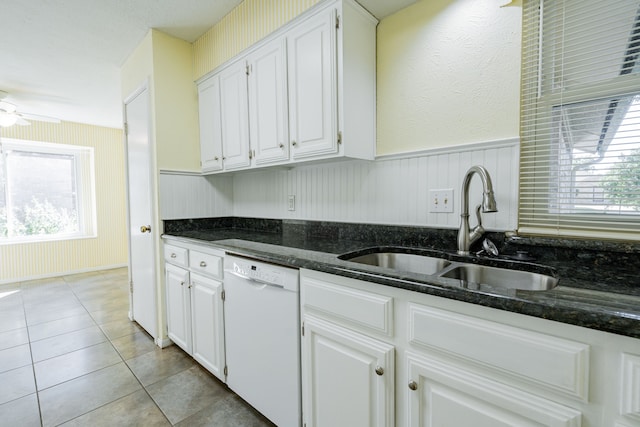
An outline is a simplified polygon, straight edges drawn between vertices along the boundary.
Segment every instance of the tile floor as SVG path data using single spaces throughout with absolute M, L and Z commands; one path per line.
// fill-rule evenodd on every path
M 176 346 L 161 349 L 154 345 L 152 338 L 135 323 L 128 320 L 128 282 L 126 269 L 114 269 L 51 279 L 0 285 L 0 426 L 244 426 L 274 426 Z

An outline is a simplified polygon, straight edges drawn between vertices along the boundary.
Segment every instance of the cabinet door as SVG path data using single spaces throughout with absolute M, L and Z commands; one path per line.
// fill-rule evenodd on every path
M 203 172 L 217 171 L 222 169 L 222 139 L 221 116 L 221 102 L 220 93 L 219 76 L 216 75 L 202 82 L 198 87 L 200 139 L 201 151 L 201 167 Z
M 222 283 L 215 280 L 192 274 L 191 279 L 191 317 L 193 341 L 193 357 L 218 378 L 225 382 L 224 370 L 225 362 L 223 306 L 221 293 L 223 288 Z
M 181 268 L 168 264 L 165 265 L 167 314 L 168 336 L 173 342 L 191 355 L 191 323 L 190 304 L 189 281 L 189 272 Z
M 249 68 L 248 90 L 249 99 L 250 138 L 252 148 L 255 152 L 255 163 L 259 165 L 288 160 L 289 156 L 288 131 L 286 52 L 286 39 L 277 39 L 258 50 L 248 58 Z
M 332 10 L 309 19 L 292 29 L 287 38 L 289 83 L 290 134 L 292 149 L 293 159 L 334 154 L 338 152 L 337 129 L 337 66 L 336 43 L 336 11 Z
M 394 426 L 394 348 L 390 345 L 311 316 L 306 316 L 304 323 L 303 352 L 303 401 L 306 427 L 359 426 Z
M 224 170 L 246 167 L 250 166 L 249 138 L 247 85 L 247 73 L 245 61 L 238 61 L 219 73 L 221 104 L 221 124 L 224 159 Z
M 579 427 L 581 423 L 581 413 L 575 410 L 506 385 L 445 362 L 424 356 L 408 353 L 408 388 L 404 389 L 408 392 L 410 426 L 441 427 L 537 427 L 542 426 L 565 427 Z

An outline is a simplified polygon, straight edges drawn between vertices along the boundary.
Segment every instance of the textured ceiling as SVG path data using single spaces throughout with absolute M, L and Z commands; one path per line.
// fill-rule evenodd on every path
M 243 0 L 1 0 L 0 21 L 4 35 L 0 40 L 0 90 L 10 93 L 5 100 L 16 104 L 19 112 L 43 115 L 69 121 L 121 128 L 120 66 L 152 27 L 168 34 L 192 42 L 205 32 Z M 380 18 L 415 2 L 415 0 L 364 0 L 360 2 L 375 15 Z

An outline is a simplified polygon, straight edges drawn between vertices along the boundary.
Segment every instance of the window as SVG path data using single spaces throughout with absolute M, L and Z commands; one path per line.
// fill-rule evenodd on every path
M 525 0 L 523 8 L 523 38 L 521 108 L 521 148 L 519 230 L 522 234 L 555 235 L 640 240 L 640 99 L 640 0 L 619 0 L 612 2 L 597 0 Z
M 95 236 L 95 204 L 94 193 L 93 148 L 49 143 L 2 139 L 0 146 L 0 243 L 78 238 Z

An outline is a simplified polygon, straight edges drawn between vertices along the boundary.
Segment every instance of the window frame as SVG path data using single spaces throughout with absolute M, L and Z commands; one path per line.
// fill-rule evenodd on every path
M 97 224 L 95 186 L 95 148 L 88 146 L 74 145 L 7 138 L 1 138 L 0 143 L 0 161 L 5 161 L 7 152 L 12 150 L 42 154 L 73 156 L 75 164 L 74 175 L 76 189 L 76 202 L 78 213 L 78 231 L 62 233 L 21 236 L 0 237 L 0 246 L 19 243 L 35 243 L 93 238 L 97 238 Z M 7 169 L 5 163 L 3 181 L 7 183 Z M 5 188 L 5 196 L 8 192 L 8 188 Z

